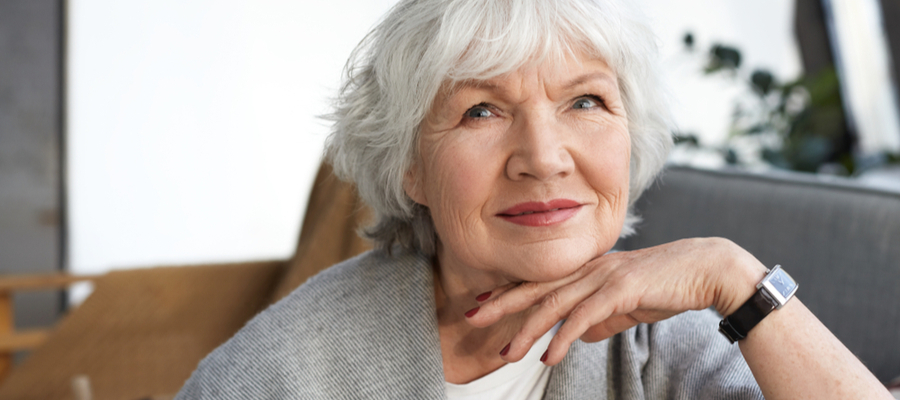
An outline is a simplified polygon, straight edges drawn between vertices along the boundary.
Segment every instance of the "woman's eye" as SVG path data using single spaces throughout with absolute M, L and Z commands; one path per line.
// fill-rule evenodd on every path
M 601 101 L 599 99 L 592 96 L 586 96 L 577 99 L 574 103 L 572 107 L 575 109 L 584 109 L 593 108 L 601 105 Z
M 478 105 L 473 107 L 466 111 L 465 116 L 472 119 L 481 119 L 490 117 L 494 115 L 487 107 L 482 105 Z

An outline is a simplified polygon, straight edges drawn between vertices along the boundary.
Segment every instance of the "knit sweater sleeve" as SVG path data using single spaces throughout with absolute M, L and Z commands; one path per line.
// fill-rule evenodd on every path
M 649 325 L 643 324 L 610 343 L 610 362 L 618 361 L 622 373 L 612 377 L 610 389 L 615 398 L 692 399 L 764 399 L 761 392 L 737 345 L 732 345 L 717 332 L 719 316 L 711 310 L 686 312 L 664 321 Z
M 280 301 L 253 318 L 233 337 L 206 357 L 177 395 L 176 400 L 229 399 L 351 399 L 443 398 L 443 376 L 429 259 L 419 254 L 396 252 L 392 255 L 374 250 L 341 263 L 322 272 Z

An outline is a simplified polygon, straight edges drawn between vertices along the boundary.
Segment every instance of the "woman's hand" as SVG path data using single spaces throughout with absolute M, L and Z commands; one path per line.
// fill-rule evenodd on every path
M 650 323 L 666 319 L 687 310 L 698 310 L 713 306 L 724 316 L 733 312 L 754 292 L 756 283 L 762 279 L 766 269 L 758 260 L 735 244 L 725 239 L 711 238 L 707 239 L 687 239 L 635 251 L 611 253 L 592 260 L 572 274 L 557 281 L 545 282 L 525 282 L 494 289 L 476 314 L 467 319 L 472 325 L 480 327 L 488 326 L 511 314 L 527 311 L 529 315 L 502 355 L 507 361 L 514 362 L 523 358 L 535 341 L 561 320 L 566 320 L 553 339 L 541 360 L 552 366 L 562 360 L 571 344 L 579 338 L 588 343 L 603 340 L 640 323 Z

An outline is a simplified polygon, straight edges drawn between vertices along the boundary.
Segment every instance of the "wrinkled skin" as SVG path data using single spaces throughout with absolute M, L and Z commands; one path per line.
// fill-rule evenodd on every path
M 405 189 L 411 199 L 429 208 L 438 234 L 435 291 L 445 379 L 453 383 L 467 383 L 525 355 L 536 340 L 559 322 L 565 320 L 548 348 L 543 361 L 550 366 L 560 362 L 574 340 L 600 341 L 639 323 L 663 320 L 684 311 L 715 307 L 723 316 L 733 312 L 754 293 L 766 270 L 752 255 L 728 240 L 716 238 L 687 239 L 637 251 L 607 254 L 619 236 L 628 205 L 630 145 L 627 116 L 614 72 L 605 62 L 578 55 L 559 63 L 540 63 L 494 79 L 448 86 L 439 94 L 420 131 L 418 159 L 406 176 Z M 796 299 L 758 325 L 741 344 L 741 350 L 767 398 L 832 398 L 889 396 L 865 368 Z M 526 202 L 547 204 L 561 198 L 574 205 L 564 212 L 552 209 L 542 223 L 521 223 L 524 214 L 507 212 Z M 772 343 L 798 342 L 786 352 Z M 800 371 L 790 366 L 800 363 L 818 366 Z M 773 366 L 773 357 L 783 362 Z

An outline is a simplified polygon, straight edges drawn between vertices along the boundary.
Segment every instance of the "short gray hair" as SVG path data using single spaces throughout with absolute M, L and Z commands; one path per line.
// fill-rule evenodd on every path
M 404 177 L 417 156 L 417 143 L 420 126 L 442 86 L 465 80 L 488 79 L 512 72 L 527 64 L 549 59 L 561 59 L 578 51 L 605 60 L 616 73 L 628 119 L 631 147 L 629 209 L 621 236 L 632 234 L 638 218 L 632 212 L 633 204 L 662 168 L 672 143 L 670 112 L 660 76 L 655 37 L 630 0 L 403 0 L 395 6 L 355 49 L 347 63 L 343 83 L 329 119 L 335 122 L 326 144 L 326 156 L 338 177 L 355 183 L 361 197 L 373 210 L 374 222 L 362 232 L 380 248 L 389 248 L 396 243 L 429 254 L 434 254 L 437 239 L 428 209 L 412 201 L 404 191 Z

